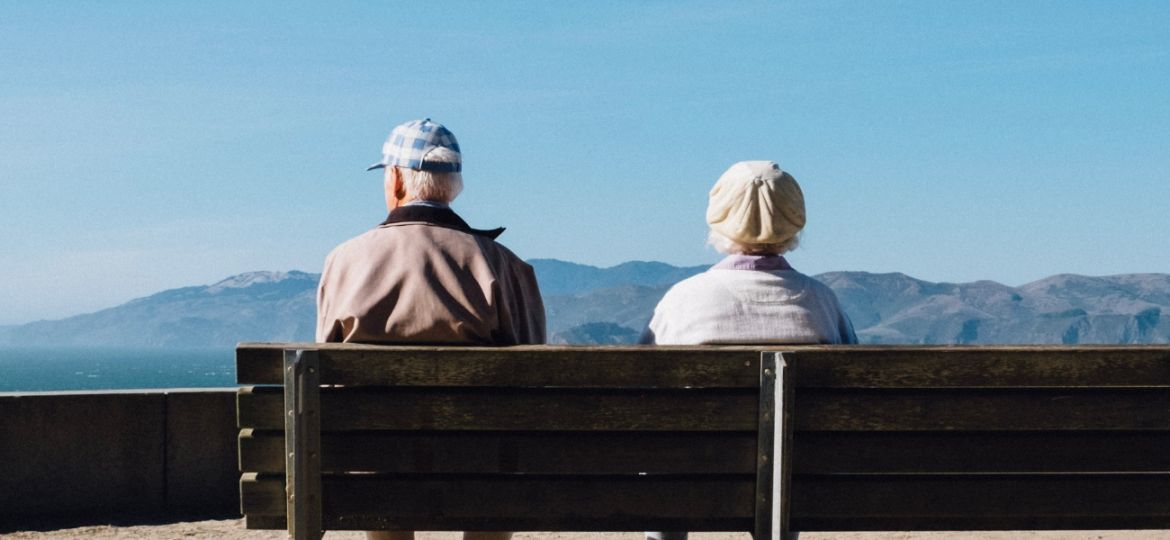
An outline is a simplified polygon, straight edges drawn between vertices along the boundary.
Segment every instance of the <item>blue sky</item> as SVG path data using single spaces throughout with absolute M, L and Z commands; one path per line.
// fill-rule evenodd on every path
M 454 206 L 474 227 L 508 226 L 502 241 L 524 258 L 551 257 L 601 266 L 637 259 L 691 265 L 718 259 L 704 244 L 706 192 L 726 167 L 738 160 L 773 159 L 798 179 L 807 197 L 808 225 L 791 263 L 810 274 L 833 270 L 898 271 L 933 281 L 995 280 L 1014 286 L 1057 273 L 1170 272 L 1170 211 L 1170 2 L 412 2 L 303 4 L 279 2 L 30 2 L 0 4 L 0 325 L 96 310 L 167 288 L 209 283 L 245 270 L 318 270 L 331 247 L 384 218 L 379 175 L 365 172 L 393 124 L 427 115 L 454 130 L 464 150 L 466 189 Z

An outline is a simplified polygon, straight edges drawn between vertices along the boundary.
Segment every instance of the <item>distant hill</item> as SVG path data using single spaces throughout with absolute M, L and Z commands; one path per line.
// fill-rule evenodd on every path
M 602 268 L 552 259 L 535 259 L 528 261 L 534 268 L 543 295 L 574 295 L 607 288 L 630 285 L 650 287 L 668 286 L 707 269 L 707 266 L 677 267 L 659 262 L 633 261 L 606 268 Z
M 833 272 L 816 276 L 835 291 L 864 343 L 945 344 L 1170 343 L 1170 289 L 1170 274 L 1139 274 L 1097 277 L 1058 275 L 1016 288 L 989 281 L 966 283 L 932 283 L 898 273 Z M 62 319 L 0 328 L 0 345 L 37 345 L 197 347 L 229 347 L 240 341 L 313 341 L 317 275 L 294 271 L 242 273 L 211 285 L 168 290 L 99 312 Z M 532 260 L 545 298 L 550 343 L 630 343 L 636 340 L 659 299 L 673 283 L 702 271 L 705 267 L 676 267 L 656 262 L 631 262 L 605 269 L 550 259 Z
M 989 281 L 956 284 L 924 282 L 902 274 L 873 274 L 858 272 L 835 272 L 817 276 L 836 292 L 864 343 L 999 344 L 1122 344 L 1170 342 L 1170 319 L 1162 316 L 1163 311 L 1170 311 L 1170 274 L 1140 274 L 1097 277 L 1058 275 L 1015 288 Z
M 302 272 L 253 272 L 237 275 L 211 285 L 168 290 L 112 308 L 55 321 L 40 321 L 16 327 L 8 333 L 7 342 L 14 345 L 165 347 L 193 348 L 202 347 L 231 347 L 241 341 L 312 341 L 315 333 L 315 290 L 319 276 Z
M 575 326 L 566 330 L 554 333 L 548 341 L 553 344 L 627 344 L 637 342 L 640 334 L 636 330 L 610 322 L 592 322 Z
M 633 261 L 606 268 L 602 268 L 552 259 L 535 259 L 528 262 L 534 267 L 545 301 L 549 343 L 581 343 L 596 344 L 636 342 L 658 301 L 671 285 L 706 270 L 708 266 L 678 267 L 658 262 Z
M 651 287 L 635 285 L 621 285 L 573 295 L 546 295 L 544 299 L 547 319 L 548 334 L 551 337 L 587 323 L 600 322 L 614 323 L 639 334 L 649 320 L 658 301 L 671 285 Z

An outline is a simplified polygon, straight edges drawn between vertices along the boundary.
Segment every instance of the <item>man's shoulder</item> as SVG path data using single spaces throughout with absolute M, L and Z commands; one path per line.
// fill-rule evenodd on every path
M 529 265 L 507 247 L 494 239 L 483 236 L 473 235 L 476 242 L 486 250 L 490 250 L 496 254 L 503 260 L 515 265 L 520 265 L 526 268 L 532 268 Z
M 378 235 L 377 231 L 380 228 L 375 228 L 353 237 L 346 240 L 334 247 L 328 255 L 327 259 L 335 259 L 351 252 L 361 252 L 366 250 L 371 243 L 375 241 Z
M 460 259 L 485 257 L 497 263 L 532 272 L 531 266 L 502 244 L 488 237 L 423 222 L 404 222 L 379 226 L 347 240 L 335 247 L 327 259 L 349 259 L 356 258 L 367 260 L 380 254 L 398 253 L 402 255 L 426 252 L 445 252 Z

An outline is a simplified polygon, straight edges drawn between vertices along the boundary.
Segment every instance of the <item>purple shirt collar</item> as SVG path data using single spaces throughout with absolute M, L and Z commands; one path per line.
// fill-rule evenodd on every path
M 747 270 L 768 271 L 794 270 L 784 258 L 778 255 L 770 255 L 766 256 L 734 254 L 728 256 L 711 268 L 714 269 Z

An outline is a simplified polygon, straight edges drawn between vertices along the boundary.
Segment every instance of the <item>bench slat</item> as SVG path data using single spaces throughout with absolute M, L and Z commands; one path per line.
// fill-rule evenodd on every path
M 1088 513 L 1057 516 L 1024 516 L 1020 515 L 1006 516 L 991 515 L 979 516 L 934 516 L 925 519 L 912 515 L 881 517 L 835 518 L 802 518 L 792 520 L 792 530 L 799 531 L 1049 531 L 1144 530 L 1170 529 L 1170 518 L 1163 516 L 1125 515 L 1104 515 Z
M 425 530 L 495 529 L 518 530 L 637 530 L 648 525 L 699 531 L 748 530 L 752 526 L 754 475 L 735 480 L 699 478 L 643 477 L 546 477 L 520 475 L 485 479 L 478 477 L 436 477 L 324 476 L 323 481 L 324 522 L 327 529 L 363 529 L 369 526 Z M 245 514 L 280 516 L 284 511 L 282 478 L 262 476 L 241 481 Z M 371 516 L 393 515 L 392 520 Z
M 264 515 L 245 515 L 245 529 L 276 530 L 281 530 L 286 529 L 287 523 L 287 519 L 285 515 L 274 516 Z
M 945 348 L 932 347 L 896 348 L 847 348 L 800 350 L 789 357 L 798 373 L 797 388 L 913 388 L 938 387 L 942 388 L 1015 387 L 1170 387 L 1170 350 L 1164 347 L 1105 347 L 1047 348 L 1024 347 L 1004 348 L 985 347 Z
M 1094 389 L 916 390 L 839 390 L 797 389 L 794 414 L 796 431 L 931 431 L 954 430 L 1007 431 L 1049 430 L 1170 430 L 1170 392 L 1163 389 L 1107 389 Z
M 319 355 L 322 385 L 343 385 L 528 387 L 539 386 L 629 388 L 758 388 L 759 349 L 731 348 L 706 350 L 634 347 L 620 348 L 553 347 L 396 347 L 391 351 L 357 345 L 313 344 Z M 242 384 L 282 384 L 282 350 L 273 346 L 241 345 L 237 350 L 237 381 Z
M 322 467 L 324 471 L 367 471 L 389 473 L 423 473 L 428 472 L 474 474 L 522 472 L 536 474 L 592 474 L 599 475 L 648 473 L 655 474 L 755 474 L 756 437 L 754 433 L 721 432 L 717 433 L 629 432 L 597 433 L 519 432 L 346 432 L 325 434 L 322 443 Z M 283 431 L 245 431 L 240 438 L 241 471 L 282 474 L 285 470 Z
M 248 385 L 281 384 L 282 348 L 311 346 L 321 351 L 323 381 L 327 384 L 372 384 L 390 381 L 403 385 L 486 386 L 527 386 L 538 384 L 585 387 L 626 386 L 655 387 L 749 387 L 758 384 L 758 352 L 770 347 L 649 348 L 627 347 L 514 347 L 492 348 L 450 347 L 394 347 L 390 360 L 385 348 L 352 344 L 241 344 L 237 350 L 237 382 Z M 1012 387 L 1145 386 L 1170 387 L 1170 350 L 1158 346 L 998 347 L 860 347 L 838 348 L 799 346 L 777 346 L 772 349 L 794 351 L 795 368 L 802 369 L 797 388 Z
M 633 430 L 666 431 L 756 431 L 757 391 L 736 389 L 623 391 L 570 389 L 528 389 L 406 388 L 394 389 L 392 398 L 385 390 L 374 388 L 326 388 L 321 391 L 321 423 L 323 431 L 380 430 L 547 430 L 552 426 L 557 430 L 624 431 Z M 239 424 L 241 428 L 283 429 L 283 400 L 280 387 L 254 387 L 238 393 Z
M 1035 529 L 1106 528 L 1170 528 L 1170 474 L 995 475 L 857 475 L 797 477 L 793 480 L 792 517 L 794 529 L 831 531 L 844 530 L 938 530 L 957 529 L 974 530 Z
M 794 444 L 794 474 L 904 472 L 1159 472 L 1170 471 L 1170 431 L 1136 432 L 797 432 Z
M 1165 474 L 1130 475 L 878 475 L 798 476 L 793 479 L 792 530 L 838 531 L 899 530 L 1045 530 L 1170 528 L 1170 478 Z M 751 526 L 746 518 L 732 516 L 697 520 L 660 513 L 648 516 L 642 506 L 596 505 L 580 506 L 574 498 L 592 502 L 603 501 L 615 487 L 594 483 L 592 488 L 577 482 L 517 482 L 515 491 L 502 491 L 491 481 L 449 484 L 449 478 L 438 481 L 394 479 L 362 479 L 374 493 L 384 494 L 384 500 L 360 504 L 351 515 L 336 515 L 338 509 L 329 502 L 337 477 L 326 477 L 326 528 L 340 531 L 384 528 L 442 530 L 511 528 L 517 530 L 627 530 L 657 523 L 666 529 L 713 530 L 744 530 Z M 279 477 L 245 475 L 240 484 L 249 528 L 284 529 L 283 480 Z M 649 482 L 635 490 L 628 485 L 618 486 L 626 496 L 654 501 L 685 494 L 677 490 L 695 486 L 692 480 L 674 481 Z M 516 498 L 487 511 L 474 509 L 462 515 L 435 515 L 448 510 L 447 501 L 499 499 L 506 492 Z M 743 497 L 742 490 L 751 490 L 746 482 L 737 489 L 726 483 L 705 484 L 705 498 Z M 380 504 L 393 506 L 395 515 L 402 516 L 397 522 L 358 514 Z M 567 497 L 557 497 L 555 503 L 533 506 L 530 498 L 559 491 L 570 490 Z M 487 515 L 509 506 L 517 515 Z M 359 504 L 344 498 L 342 505 Z

